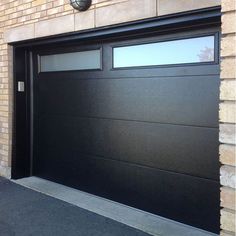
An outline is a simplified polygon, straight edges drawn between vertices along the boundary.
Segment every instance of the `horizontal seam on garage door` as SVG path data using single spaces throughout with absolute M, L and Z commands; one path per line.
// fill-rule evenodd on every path
M 76 117 L 84 119 L 94 119 L 109 120 L 129 122 L 146 123 L 154 124 L 167 125 L 179 126 L 190 127 L 197 128 L 214 129 L 219 129 L 219 127 L 217 126 L 212 126 L 194 125 L 181 124 L 167 123 L 162 122 L 148 121 L 134 120 L 130 119 L 126 119 L 110 118 L 102 117 L 84 116 L 78 116 L 74 114 L 67 115 L 58 113 L 50 114 L 46 114 L 42 112 L 40 115 L 55 116 L 61 116 Z
M 92 158 L 93 159 L 101 159 L 107 161 L 123 163 L 125 163 L 129 165 L 138 167 L 147 169 L 151 169 L 154 170 L 168 173 L 173 174 L 181 175 L 190 177 L 203 180 L 209 181 L 217 183 L 219 183 L 219 180 L 213 179 L 206 177 L 196 176 L 196 175 L 180 172 L 170 170 L 166 170 L 161 168 L 154 167 L 143 164 L 133 163 L 128 161 L 115 159 L 111 158 L 106 158 L 105 156 L 99 155 L 94 155 L 87 153 L 80 152 L 78 153 L 83 154 L 87 156 Z

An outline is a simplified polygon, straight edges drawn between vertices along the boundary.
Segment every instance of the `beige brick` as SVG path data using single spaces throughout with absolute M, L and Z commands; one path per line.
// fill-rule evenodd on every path
M 46 13 L 44 12 L 38 12 L 30 16 L 30 21 L 26 21 L 29 22 L 34 23 L 38 22 L 38 17 L 39 19 L 42 15 L 42 17 L 46 15 Z
M 222 144 L 220 146 L 220 160 L 222 164 L 226 164 L 228 165 L 235 166 L 236 162 L 236 146 L 232 145 Z
M 221 4 L 222 6 L 222 12 L 224 12 L 231 11 L 236 9 L 236 4 L 235 0 L 222 0 Z
M 220 233 L 220 236 L 235 236 L 235 233 L 227 231 L 222 230 Z
M 9 110 L 8 106 L 1 106 L 0 104 L 0 111 L 8 111 Z
M 74 31 L 74 15 L 68 15 L 64 16 L 52 19 L 46 20 L 39 22 L 35 23 L 35 37 L 42 37 L 52 35 L 60 34 Z
M 231 166 L 223 165 L 220 169 L 220 183 L 224 186 L 232 188 L 236 188 L 236 168 Z
M 63 11 L 64 9 L 64 7 L 63 6 L 59 6 L 61 7 L 54 8 L 47 10 L 47 15 L 51 15 L 56 14 Z
M 82 30 L 92 28 L 96 27 L 95 26 L 95 14 L 94 10 L 90 10 L 88 11 L 82 12 L 75 14 L 75 31 Z
M 221 41 L 221 56 L 224 57 L 235 56 L 236 54 L 236 35 L 228 35 L 230 36 L 223 37 Z
M 16 12 L 16 8 L 12 8 L 5 10 L 5 15 L 6 15 Z
M 20 5 L 17 7 L 17 11 L 19 11 L 27 9 L 31 7 L 31 3 L 28 3 Z
M 236 59 L 234 58 L 224 58 L 221 63 L 221 79 L 235 79 L 236 77 Z
M 16 7 L 19 3 L 19 1 L 11 1 L 9 4 L 9 8 L 14 7 Z M 21 1 L 20 3 L 22 3 Z
M 236 206 L 235 203 L 236 205 L 236 190 L 231 188 L 226 187 L 222 187 L 221 190 L 221 207 L 223 207 L 233 210 L 235 210 Z
M 220 92 L 220 99 L 223 100 L 235 101 L 236 99 L 236 80 L 223 80 L 225 81 L 221 81 Z
M 0 22 L 3 22 L 9 19 L 8 15 L 4 15 L 0 17 Z
M 143 1 L 144 0 L 128 0 L 130 1 L 126 1 L 112 5 L 107 6 L 96 9 L 96 25 L 97 27 L 106 25 L 111 24 L 115 24 L 124 22 L 137 20 L 140 19 L 152 17 L 156 16 L 156 0 L 145 0 L 145 5 Z
M 23 11 L 23 15 L 26 15 L 31 14 L 36 12 L 36 7 L 32 8 L 30 8 Z
M 1 117 L 0 115 L 0 122 L 9 122 L 8 117 Z M 3 141 L 1 139 L 0 137 L 0 141 Z M 5 144 L 5 143 L 4 142 L 4 144 Z
M 21 12 L 16 12 L 10 15 L 9 18 L 10 19 L 19 17 L 23 15 L 23 11 L 19 11 Z
M 221 228 L 224 230 L 228 231 L 235 232 L 235 212 L 233 211 L 228 210 L 224 209 L 222 210 L 221 211 Z
M 26 16 L 19 17 L 17 20 L 18 23 L 23 23 L 30 20 L 30 15 L 24 15 Z
M 4 159 L 2 160 L 6 160 L 4 161 L 8 162 L 8 151 L 2 150 L 0 148 L 0 156 Z M 4 157 L 5 158 L 3 158 L 3 157 Z
M 32 6 L 36 6 L 45 4 L 46 2 L 47 4 L 47 0 L 35 0 L 32 2 Z
M 40 12 L 40 11 L 49 9 L 53 7 L 53 3 L 51 2 L 41 5 L 37 6 L 37 11 Z
M 236 126 L 232 124 L 220 124 L 220 134 L 219 136 L 220 142 L 228 144 L 236 144 L 236 138 L 235 136 Z
M 0 166 L 0 176 L 2 176 L 7 178 L 11 178 L 11 168 L 9 167 L 5 167 L 1 165 Z
M 5 43 L 6 42 L 8 43 L 13 42 L 20 41 L 28 39 L 30 39 L 34 38 L 34 25 L 32 24 L 28 24 L 30 25 L 24 25 L 16 28 L 12 28 L 5 31 L 4 36 Z
M 235 102 L 225 102 L 220 104 L 220 109 L 219 114 L 220 120 L 221 122 L 230 123 L 236 123 L 236 106 Z
M 2 149 L 8 151 L 9 151 L 9 147 L 5 145 L 2 145 Z
M 71 5 L 70 4 L 66 4 L 65 6 L 64 4 L 64 11 L 69 11 L 73 9 Z
M 55 7 L 65 4 L 65 2 L 68 2 L 64 0 L 54 0 L 53 3 L 54 8 Z
M 221 4 L 220 0 L 196 0 L 187 0 L 189 1 L 183 0 L 168 1 L 166 0 L 157 0 L 158 4 L 158 8 L 157 10 L 159 15 L 173 14 L 174 13 L 187 11 L 197 9 L 209 7 L 216 6 Z
M 7 167 L 8 165 L 8 161 L 6 161 L 2 160 L 2 157 L 0 155 L 0 165 L 4 167 Z M 1 144 L 0 146 L 2 146 Z
M 222 32 L 223 34 L 234 33 L 236 32 L 236 12 L 226 12 L 228 13 L 223 13 L 222 18 L 222 24 L 221 29 L 222 27 Z
M 13 20 L 9 20 L 5 22 L 5 26 L 12 25 L 17 23 L 17 19 L 11 19 Z

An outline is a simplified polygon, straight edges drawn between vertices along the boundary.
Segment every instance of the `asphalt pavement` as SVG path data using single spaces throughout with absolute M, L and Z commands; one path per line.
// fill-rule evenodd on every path
M 115 221 L 62 201 L 24 187 L 14 183 L 9 180 L 0 177 L 0 236 L 150 236 L 150 235 Z

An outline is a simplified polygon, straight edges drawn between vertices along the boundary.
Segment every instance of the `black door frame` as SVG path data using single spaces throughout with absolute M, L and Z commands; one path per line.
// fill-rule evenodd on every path
M 33 114 L 33 101 L 32 66 L 32 54 L 31 52 L 34 47 L 40 48 L 40 46 L 51 45 L 56 45 L 60 46 L 65 45 L 69 45 L 74 43 L 85 42 L 109 38 L 109 39 L 114 38 L 118 39 L 125 36 L 140 35 L 150 34 L 150 32 L 161 35 L 161 34 L 179 32 L 184 29 L 196 29 L 215 26 L 219 26 L 221 21 L 221 11 L 220 7 L 214 7 L 165 16 L 125 23 L 107 27 L 103 27 L 79 32 L 66 34 L 59 36 L 55 36 L 39 39 L 29 40 L 12 44 L 13 48 L 14 85 L 13 114 L 13 129 L 12 152 L 12 178 L 15 179 L 31 176 L 32 175 L 31 170 L 33 151 L 33 124 L 32 120 Z M 21 81 L 25 83 L 25 92 L 18 92 L 18 82 Z

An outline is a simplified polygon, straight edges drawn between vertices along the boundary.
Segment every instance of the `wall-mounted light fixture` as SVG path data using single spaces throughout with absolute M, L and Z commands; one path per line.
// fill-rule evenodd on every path
M 70 5 L 75 9 L 81 11 L 85 11 L 91 6 L 92 2 L 92 0 L 70 0 Z

